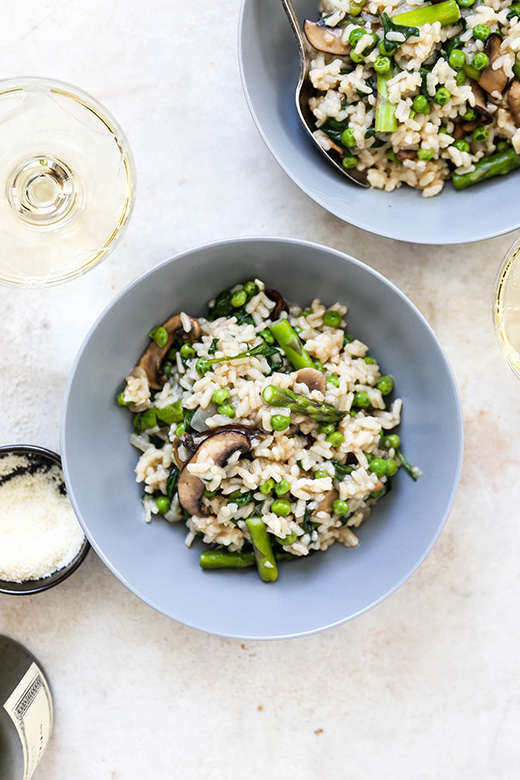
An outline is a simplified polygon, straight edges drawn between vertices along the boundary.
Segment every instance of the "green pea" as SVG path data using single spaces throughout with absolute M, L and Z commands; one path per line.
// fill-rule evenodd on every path
M 369 356 L 365 356 L 364 358 L 364 362 L 367 364 L 371 365 L 376 364 L 376 360 L 373 357 Z
M 201 358 L 197 360 L 195 367 L 198 374 L 203 376 L 211 370 L 212 365 L 210 360 L 206 358 Z
M 418 113 L 425 114 L 429 112 L 430 108 L 428 99 L 424 95 L 420 94 L 415 96 L 412 102 L 412 106 L 414 110 Z
M 387 56 L 381 55 L 376 58 L 373 65 L 375 72 L 382 75 L 389 72 L 391 68 L 391 59 Z
M 271 332 L 267 329 L 263 330 L 258 334 L 262 337 L 262 338 L 267 344 L 272 345 L 275 343 L 275 339 Z
M 320 423 L 319 426 L 319 431 L 327 435 L 331 434 L 335 429 L 335 425 L 332 423 Z
M 317 470 L 314 474 L 314 479 L 319 479 L 326 478 L 330 476 L 327 471 L 321 470 Z
M 337 376 L 332 375 L 332 376 L 327 377 L 327 382 L 331 384 L 336 387 L 339 387 L 340 383 L 340 378 Z
M 235 410 L 230 403 L 225 403 L 218 406 L 218 413 L 219 413 L 230 418 L 234 418 L 236 414 Z
M 170 377 L 174 368 L 173 362 L 167 361 L 162 365 L 162 370 L 163 374 L 167 377 Z
M 275 537 L 278 542 L 283 546 L 291 545 L 292 544 L 296 541 L 297 537 L 297 536 L 296 532 L 292 531 L 285 537 Z
M 470 150 L 470 144 L 464 139 L 458 139 L 453 143 L 453 147 L 457 149 L 461 152 L 469 152 Z
M 291 422 L 291 417 L 279 414 L 271 416 L 271 423 L 273 430 L 278 431 L 284 431 L 290 426 Z
M 340 500 L 335 500 L 333 503 L 333 513 L 338 516 L 343 516 L 348 514 L 350 510 L 349 505 L 347 502 Z
M 169 335 L 167 330 L 162 326 L 160 326 L 150 331 L 148 335 L 155 342 L 158 347 L 163 348 L 165 347 L 169 339 Z
M 477 117 L 477 113 L 472 107 L 468 107 L 462 116 L 462 120 L 463 119 L 468 122 L 474 121 Z
M 230 393 L 227 389 L 223 388 L 218 388 L 220 389 L 215 390 L 212 396 L 212 402 L 218 405 L 224 404 L 230 397 Z
M 247 301 L 247 294 L 244 289 L 236 290 L 232 295 L 231 300 L 231 305 L 235 308 L 239 308 L 243 306 Z
M 181 358 L 188 359 L 194 358 L 196 354 L 195 351 L 191 345 L 187 343 L 186 343 L 181 346 L 180 351 Z
M 283 478 L 281 481 L 275 484 L 275 492 L 278 496 L 282 496 L 288 493 L 290 489 L 290 485 L 288 481 Z
M 400 439 L 399 435 L 395 434 L 388 434 L 382 438 L 381 443 L 385 449 L 395 449 L 399 448 L 400 444 Z
M 480 126 L 482 127 L 477 127 L 473 130 L 472 135 L 472 139 L 477 142 L 485 142 L 489 137 L 489 131 L 487 127 Z
M 271 510 L 275 515 L 279 516 L 284 517 L 288 516 L 291 512 L 291 504 L 289 500 L 283 498 L 279 498 L 274 500 L 271 506 Z
M 375 492 L 370 493 L 369 496 L 370 499 L 378 499 L 384 495 L 386 491 L 385 492 L 385 488 Z
M 345 333 L 343 339 L 343 346 L 347 346 L 346 345 L 351 343 L 354 341 L 353 337 Z
M 147 429 L 155 427 L 157 424 L 157 410 L 153 407 L 143 412 L 140 421 L 141 429 Z
M 486 41 L 489 36 L 490 36 L 491 32 L 490 28 L 484 24 L 478 24 L 473 27 L 472 35 L 476 40 Z
M 364 2 L 355 2 L 355 0 L 351 0 L 350 5 L 350 15 L 353 16 L 359 16 L 365 4 Z
M 507 151 L 511 148 L 509 144 L 505 141 L 499 141 L 496 145 L 496 151 L 499 152 Z
M 356 141 L 354 135 L 354 130 L 349 127 L 344 130 L 341 137 L 341 142 L 344 146 L 349 148 L 356 146 Z
M 439 105 L 444 105 L 448 103 L 451 97 L 451 94 L 448 89 L 444 87 L 441 87 L 437 89 L 434 97 L 434 101 Z
M 325 326 L 331 327 L 335 327 L 335 328 L 339 326 L 341 322 L 341 315 L 338 311 L 330 310 L 325 313 L 323 318 L 323 322 Z
M 451 135 L 451 134 L 445 126 L 440 126 L 439 130 L 439 134 L 442 134 Z
M 417 151 L 417 156 L 419 160 L 423 161 L 427 161 L 431 160 L 434 156 L 434 152 L 433 150 L 420 147 Z
M 344 442 L 344 438 L 343 434 L 339 431 L 334 431 L 327 436 L 327 441 L 334 447 L 338 447 Z
M 379 478 L 385 476 L 387 471 L 386 460 L 382 458 L 373 458 L 369 464 L 369 470 L 373 473 Z
M 312 312 L 312 310 L 310 309 L 305 309 L 301 311 L 301 316 L 306 317 L 308 317 Z
M 178 423 L 183 420 L 182 401 L 178 400 L 170 404 L 165 407 L 156 409 L 156 416 L 163 422 L 169 425 L 173 423 Z
M 483 52 L 478 52 L 471 61 L 471 64 L 476 70 L 481 71 L 488 67 L 489 63 L 489 59 L 488 55 Z
M 170 507 L 170 503 L 169 499 L 165 496 L 160 496 L 156 497 L 155 501 L 157 509 L 160 513 L 164 515 L 169 511 Z
M 172 361 L 176 361 L 176 357 L 177 353 L 179 350 L 178 346 L 173 346 L 168 350 L 167 357 L 168 359 Z
M 259 292 L 259 289 L 255 282 L 249 281 L 244 284 L 243 290 L 246 294 L 248 300 L 250 299 Z
M 270 478 L 268 480 L 261 485 L 260 485 L 259 489 L 262 494 L 266 495 L 270 494 L 273 490 L 275 486 L 275 482 L 274 479 Z
M 124 398 L 124 391 L 117 396 L 117 405 L 121 407 L 127 407 L 131 405 L 133 401 L 125 401 Z
M 354 395 L 353 403 L 352 405 L 356 407 L 363 408 L 367 408 L 371 405 L 369 395 L 365 392 L 356 392 Z
M 295 330 L 293 331 L 299 335 L 302 331 L 302 328 L 298 326 L 294 326 L 293 330 Z
M 381 55 L 385 56 L 389 56 L 393 54 L 397 48 L 397 43 L 386 41 L 383 38 L 378 45 L 378 49 Z
M 380 391 L 383 396 L 387 395 L 392 392 L 394 387 L 394 383 L 391 377 L 387 376 L 382 376 L 376 384 L 376 388 L 380 390 Z
M 349 42 L 352 47 L 355 47 L 357 43 L 366 33 L 364 29 L 360 27 L 357 27 L 350 31 L 349 38 Z
M 183 423 L 179 423 L 176 427 L 175 432 L 176 436 L 182 436 L 185 432 L 185 424 Z
M 352 155 L 344 155 L 342 158 L 342 166 L 346 169 L 352 169 L 356 167 L 358 161 L 356 156 Z
M 517 59 L 513 67 L 513 71 L 514 75 L 518 78 L 520 78 L 520 61 Z
M 317 370 L 322 371 L 324 370 L 323 364 L 319 360 L 315 359 L 313 362 L 314 366 Z
M 396 474 L 398 469 L 398 465 L 396 461 L 395 460 L 390 458 L 386 460 L 386 475 L 391 477 L 395 475 Z
M 466 8 L 470 7 L 474 4 L 475 0 L 457 0 L 458 5 L 462 8 Z
M 351 61 L 357 64 L 363 63 L 365 61 L 365 57 L 363 53 L 357 53 L 353 50 L 351 50 L 350 55 Z
M 385 152 L 386 159 L 389 161 L 394 162 L 397 160 L 395 152 L 393 149 L 390 149 Z
M 457 72 L 455 79 L 457 86 L 461 86 L 465 81 L 466 79 L 466 75 L 465 71 L 462 69 Z
M 455 70 L 460 70 L 464 66 L 466 59 L 466 55 L 462 50 L 458 49 L 453 49 L 450 54 L 448 60 L 450 66 Z
M 412 108 L 413 109 L 410 109 L 408 118 L 413 120 L 414 119 L 416 115 L 416 111 Z

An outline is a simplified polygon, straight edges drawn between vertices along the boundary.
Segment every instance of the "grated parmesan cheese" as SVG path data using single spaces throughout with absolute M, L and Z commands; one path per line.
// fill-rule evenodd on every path
M 50 465 L 38 458 L 30 455 L 10 453 L 0 458 L 0 579 L 12 582 L 22 582 L 49 576 L 70 563 L 78 553 L 84 541 L 84 534 L 77 520 L 64 488 L 62 472 L 57 464 Z

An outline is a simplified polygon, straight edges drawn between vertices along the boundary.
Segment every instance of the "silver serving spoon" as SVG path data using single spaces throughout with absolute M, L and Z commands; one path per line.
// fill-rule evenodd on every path
M 327 151 L 319 144 L 313 133 L 316 129 L 315 118 L 309 107 L 309 99 L 313 94 L 313 86 L 308 78 L 309 64 L 307 53 L 306 41 L 291 0 L 280 0 L 286 13 L 298 45 L 300 72 L 295 94 L 295 103 L 299 117 L 308 135 L 317 146 L 321 153 L 346 177 L 361 186 L 368 187 L 365 172 L 345 169 L 341 164 L 339 154 L 333 150 Z

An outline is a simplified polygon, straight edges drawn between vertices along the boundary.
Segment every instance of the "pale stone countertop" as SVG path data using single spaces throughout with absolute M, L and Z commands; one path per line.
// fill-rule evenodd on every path
M 255 130 L 242 94 L 236 59 L 236 35 L 239 3 L 117 0 L 22 0 L 2 7 L 0 70 L 4 75 L 42 75 L 70 81 L 97 96 L 114 114 L 127 132 L 138 165 L 137 205 L 123 243 L 109 259 L 80 280 L 44 292 L 0 288 L 1 444 L 28 442 L 58 450 L 61 401 L 73 358 L 94 318 L 129 281 L 164 258 L 202 242 L 238 235 L 289 236 L 321 242 L 350 253 L 382 272 L 409 296 L 436 330 L 454 369 L 464 406 L 466 453 L 460 489 L 446 528 L 425 563 L 398 592 L 369 613 L 348 624 L 308 638 L 269 643 L 235 641 L 204 635 L 165 618 L 130 594 L 92 552 L 78 572 L 59 587 L 35 597 L 0 597 L 0 630 L 27 644 L 47 669 L 55 693 L 56 723 L 52 741 L 35 776 L 37 780 L 149 780 L 326 778 L 332 780 L 514 780 L 520 776 L 520 715 L 519 672 L 520 622 L 520 384 L 505 365 L 493 338 L 489 299 L 498 266 L 514 235 L 456 248 L 406 245 L 374 237 L 335 219 L 302 194 L 272 159 Z

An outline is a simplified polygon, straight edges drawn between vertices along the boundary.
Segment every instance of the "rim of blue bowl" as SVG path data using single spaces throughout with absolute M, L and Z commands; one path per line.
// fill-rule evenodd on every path
M 147 270 L 130 283 L 106 306 L 87 333 L 73 363 L 63 400 L 61 420 L 61 450 L 63 454 L 63 470 L 70 498 L 79 521 L 94 550 L 107 567 L 125 587 L 149 606 L 173 620 L 196 630 L 233 639 L 253 641 L 278 640 L 308 636 L 325 631 L 350 621 L 373 609 L 394 593 L 417 571 L 433 548 L 443 530 L 452 508 L 458 490 L 463 460 L 463 417 L 460 397 L 454 375 L 444 350 L 433 329 L 412 301 L 390 280 L 367 264 L 340 251 L 315 242 L 286 237 L 266 236 L 246 236 L 221 239 L 196 246 L 178 253 Z M 209 631 L 196 621 L 181 620 L 171 615 L 129 582 L 127 578 L 120 573 L 94 539 L 89 537 L 89 530 L 76 503 L 73 486 L 70 482 L 67 464 L 66 425 L 65 421 L 69 397 L 76 368 L 93 334 L 108 312 L 132 289 L 161 268 L 187 256 L 215 247 L 242 243 L 246 245 L 254 242 L 290 244 L 307 247 L 319 251 L 326 251 L 360 267 L 380 280 L 392 290 L 405 304 L 411 308 L 430 333 L 439 350 L 457 403 L 458 448 L 457 460 L 452 489 L 442 517 L 439 521 L 436 532 L 420 557 L 396 583 L 372 603 L 353 614 L 319 627 L 293 633 L 269 636 L 259 635 L 246 635 L 238 633 Z
M 59 584 L 73 574 L 85 559 L 91 546 L 86 534 L 85 539 L 78 553 L 70 563 L 48 576 L 42 578 L 20 582 L 13 582 L 0 579 L 0 594 L 15 595 L 19 596 L 36 594 L 47 590 Z M 57 453 L 36 445 L 19 444 L 15 445 L 0 446 L 0 457 L 7 453 L 33 455 L 38 457 L 41 461 L 51 462 L 56 465 L 63 471 L 63 466 L 61 458 Z

